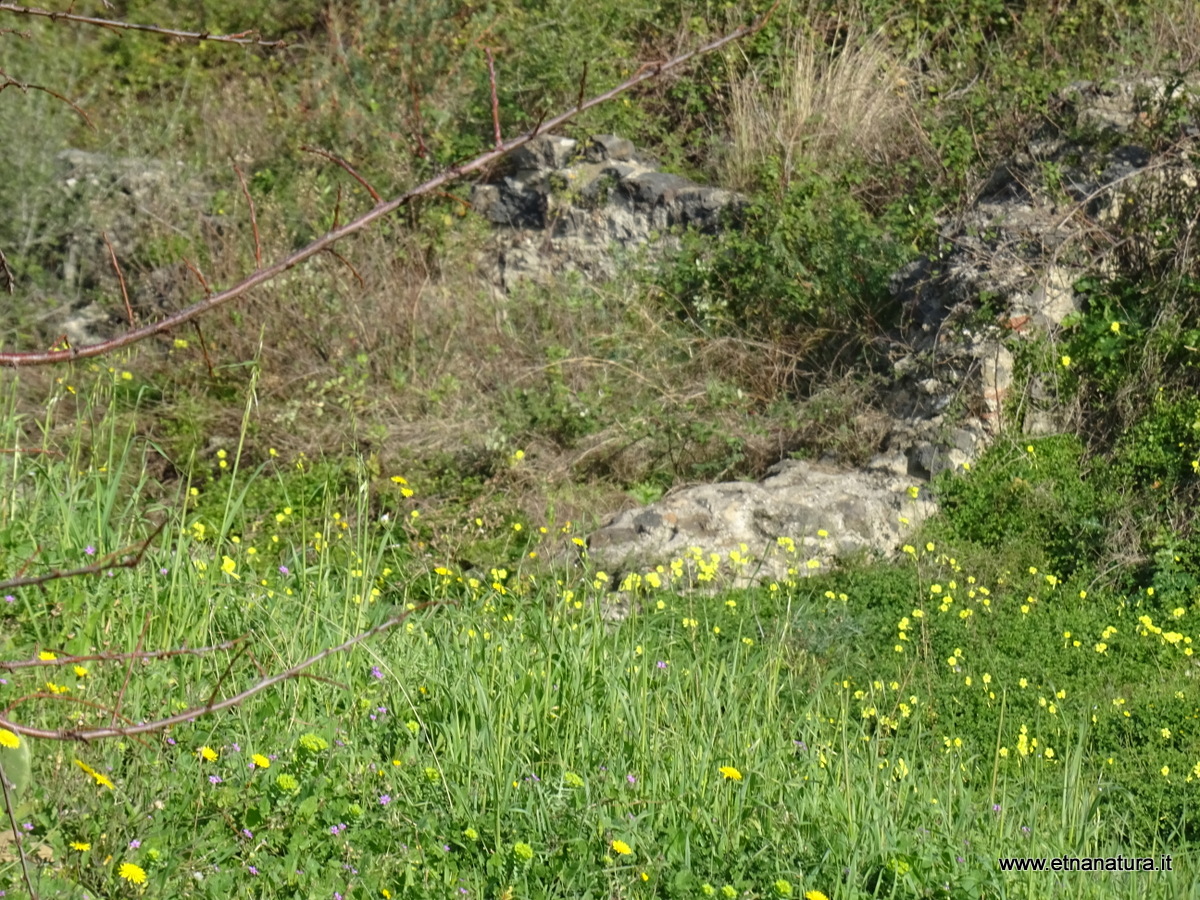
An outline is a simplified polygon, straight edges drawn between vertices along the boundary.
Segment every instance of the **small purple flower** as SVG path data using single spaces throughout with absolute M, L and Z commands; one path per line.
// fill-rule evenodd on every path
M 378 665 L 371 667 L 371 676 L 378 680 L 382 680 L 384 676 Z
M 115 577 L 115 572 L 112 570 L 110 570 L 105 573 L 106 577 L 112 578 Z
M 1027 826 L 1021 826 L 1021 831 L 1027 835 L 1031 834 L 1031 829 Z
M 656 663 L 657 669 L 666 669 L 668 666 L 668 662 L 660 660 Z
M 169 569 L 165 567 L 161 567 L 159 571 L 160 571 L 160 575 L 166 575 L 169 573 Z
M 241 749 L 239 743 L 235 742 L 231 744 L 231 748 L 233 752 L 240 752 Z
M 993 804 L 992 809 L 993 813 L 1000 813 L 1002 809 L 1002 805 L 998 804 Z
M 804 752 L 808 752 L 808 746 L 805 741 L 801 740 L 794 740 L 793 742 L 795 747 L 800 750 Z
M 222 779 L 216 775 L 210 775 L 209 778 L 210 783 L 215 785 L 221 783 Z
M 965 859 L 961 856 L 956 856 L 956 861 L 960 864 L 964 863 Z
M 379 796 L 379 801 L 380 805 L 384 806 L 388 805 L 391 801 L 390 796 L 386 794 Z
M 11 595 L 6 595 L 4 599 L 7 603 L 11 604 L 15 602 L 15 596 Z
M 129 849 L 138 849 L 141 845 L 141 841 L 137 839 L 129 841 Z
M 444 852 L 449 853 L 451 849 L 450 845 L 445 843 L 442 847 L 442 848 Z
M 249 873 L 256 876 L 260 874 L 258 870 L 255 866 L 251 865 L 248 868 Z
M 85 549 L 85 553 L 90 556 L 96 554 L 96 549 L 93 545 L 88 545 Z
M 248 839 L 253 839 L 254 835 L 248 828 L 242 829 L 242 834 Z
M 166 741 L 167 741 L 168 745 L 173 746 L 177 743 L 175 739 L 171 737 L 167 737 Z
M 29 832 L 34 830 L 34 825 L 30 822 L 22 823 L 22 827 L 25 831 Z
M 626 779 L 629 784 L 635 784 L 637 780 L 635 776 L 631 773 L 626 775 Z
M 278 566 L 278 570 L 282 575 L 286 575 L 290 574 L 288 567 L 283 565 Z

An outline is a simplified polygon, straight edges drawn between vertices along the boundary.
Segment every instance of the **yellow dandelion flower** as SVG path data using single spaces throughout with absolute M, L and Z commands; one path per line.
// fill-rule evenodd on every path
M 730 766 L 723 766 L 719 768 L 719 772 L 723 775 L 725 779 L 739 782 L 743 780 L 742 774 L 737 768 Z
M 203 759 L 210 762 L 217 760 L 219 754 L 209 746 L 202 746 L 198 752 Z
M 16 734 L 9 730 L 0 728 L 0 746 L 11 749 L 17 749 L 20 745 L 20 739 Z
M 146 880 L 146 872 L 139 866 L 132 863 L 123 863 L 118 872 L 119 877 L 127 881 L 137 884 L 143 884 Z
M 271 762 L 269 758 L 261 754 L 254 754 L 251 759 L 257 767 L 264 768 L 270 768 Z
M 81 852 L 85 852 L 91 849 L 90 843 L 75 841 L 70 844 L 72 849 Z
M 822 892 L 818 890 L 810 890 L 804 894 L 805 900 L 829 900 L 829 898 Z
M 619 840 L 613 840 L 611 843 L 611 849 L 617 854 L 623 856 L 632 855 L 633 852 L 631 847 L 626 842 Z

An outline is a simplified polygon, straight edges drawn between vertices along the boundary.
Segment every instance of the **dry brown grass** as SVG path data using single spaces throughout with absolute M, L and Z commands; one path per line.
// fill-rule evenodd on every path
M 805 163 L 818 166 L 836 161 L 839 171 L 849 155 L 872 163 L 885 163 L 907 156 L 924 143 L 910 97 L 913 74 L 892 56 L 882 35 L 866 33 L 863 27 L 852 23 L 836 30 L 839 36 L 833 45 L 813 30 L 795 30 L 784 53 L 778 84 L 771 84 L 763 73 L 750 69 L 736 76 L 731 86 L 726 116 L 729 146 L 721 162 L 722 182 L 745 190 L 761 179 L 762 166 L 776 159 L 784 182 Z

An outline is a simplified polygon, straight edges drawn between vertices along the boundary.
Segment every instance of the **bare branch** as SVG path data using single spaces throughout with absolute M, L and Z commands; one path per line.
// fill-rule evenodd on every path
M 29 874 L 23 846 L 23 836 L 16 821 L 13 801 L 11 796 L 7 774 L 0 763 L 0 785 L 3 789 L 3 795 L 12 833 L 14 838 L 14 842 L 17 847 L 23 876 L 29 895 L 33 900 L 37 900 L 37 894 L 32 885 Z
M 120 30 L 145 32 L 183 39 L 278 48 L 289 46 L 284 40 L 268 41 L 257 36 L 257 32 L 250 30 L 234 34 L 214 35 L 204 32 L 189 32 L 157 26 L 126 22 L 81 15 L 69 12 L 57 12 L 34 7 L 28 7 L 0 1 L 0 12 L 8 12 L 18 15 L 48 18 L 53 21 L 61 20 Z
M 499 116 L 499 106 L 496 79 L 495 63 L 492 48 L 484 48 L 487 57 L 492 108 L 492 112 L 494 135 L 494 146 L 498 148 L 503 145 L 502 133 Z
M 135 317 L 130 303 L 125 280 L 111 243 L 108 238 L 106 233 L 102 231 L 101 235 L 109 252 L 111 262 L 114 270 L 118 278 L 127 314 L 128 321 L 131 328 L 136 326 Z
M 242 191 L 248 204 L 255 246 L 255 252 L 256 268 L 262 268 L 262 251 L 259 231 L 257 223 L 255 206 L 252 198 L 250 194 L 243 174 L 235 163 L 233 167 L 241 185 Z
M 15 285 L 15 277 L 9 265 L 6 256 L 0 248 L 0 290 L 4 290 L 11 295 L 14 291 Z
M 402 623 L 412 612 L 429 607 L 444 605 L 444 601 L 430 601 L 386 620 L 379 625 L 357 635 L 338 645 L 326 648 L 284 671 L 262 679 L 242 692 L 217 702 L 211 702 L 201 707 L 192 708 L 166 718 L 123 728 L 113 727 L 56 730 L 24 726 L 9 720 L 6 714 L 0 717 L 0 728 L 6 728 L 17 734 L 35 738 L 64 741 L 88 741 L 121 736 L 130 737 L 156 732 L 190 720 L 236 706 L 253 696 L 284 681 L 301 677 L 306 669 L 328 657 L 348 649 Z
M 0 70 L 0 92 L 9 87 L 15 87 L 23 92 L 34 90 L 45 93 L 59 100 L 69 106 L 82 118 L 89 128 L 96 130 L 94 125 L 84 110 L 72 101 L 54 90 L 36 84 L 21 82 L 12 78 L 2 70 Z M 1 9 L 4 4 L 0 4 Z
M 27 352 L 0 352 L 0 366 L 15 367 L 61 363 L 72 360 L 97 357 L 136 343 L 156 334 L 164 333 L 236 298 L 284 273 L 349 236 L 362 230 L 420 197 L 472 173 L 483 169 L 513 150 L 527 143 L 537 135 L 535 130 L 505 142 L 470 161 L 453 166 L 388 202 L 379 204 L 345 225 L 331 230 L 301 249 L 268 267 L 260 269 L 236 284 L 163 319 L 102 342 L 59 350 Z M 641 83 L 680 66 L 699 56 L 709 53 L 760 29 L 778 6 L 779 0 L 752 25 L 742 26 L 722 37 L 667 61 L 650 64 L 622 83 L 538 125 L 551 131 L 586 110 L 611 100 Z
M 147 539 L 134 547 L 114 552 L 95 564 L 68 570 L 55 570 L 40 576 L 19 577 L 0 582 L 0 590 L 44 584 L 51 581 L 87 575 L 99 575 L 114 568 L 133 568 L 139 565 L 149 547 L 162 531 L 166 524 L 165 520 L 158 525 Z M 123 554 L 132 551 L 132 556 L 116 561 L 112 561 Z
M 345 170 L 361 184 L 370 194 L 377 204 L 382 203 L 382 197 L 374 187 L 369 183 L 344 159 L 328 151 L 304 145 L 299 148 L 303 151 L 319 155 L 334 162 Z
M 61 657 L 51 660 L 36 659 L 16 661 L 0 661 L 0 670 L 13 671 L 21 669 L 43 667 L 57 667 L 77 664 L 83 662 L 115 662 L 129 660 L 141 660 L 162 659 L 185 655 L 200 655 L 232 649 L 245 640 L 244 636 L 226 641 L 216 645 L 196 648 L 181 647 L 168 650 L 146 651 L 138 651 L 116 654 L 102 653 Z

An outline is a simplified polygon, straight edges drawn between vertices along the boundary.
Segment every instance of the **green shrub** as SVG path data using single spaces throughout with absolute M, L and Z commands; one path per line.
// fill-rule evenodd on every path
M 993 446 L 973 467 L 969 474 L 944 473 L 936 482 L 936 491 L 943 515 L 942 524 L 951 540 L 969 542 L 993 549 L 1007 544 L 1020 545 L 1033 553 L 1044 552 L 1045 564 L 1059 574 L 1069 574 L 1085 563 L 1096 560 L 1103 548 L 1105 531 L 1100 498 L 1081 468 L 1083 447 L 1075 436 L 1058 436 L 1031 441 L 1023 446 L 1005 444 Z
M 689 235 L 679 256 L 659 284 L 678 301 L 684 313 L 709 332 L 743 332 L 759 337 L 792 339 L 811 335 L 814 329 L 843 329 L 852 326 L 857 333 L 863 333 L 862 323 L 889 318 L 888 278 L 905 260 L 908 251 L 894 241 L 845 187 L 815 173 L 799 176 L 780 197 L 760 197 L 744 211 L 742 226 L 715 237 Z

